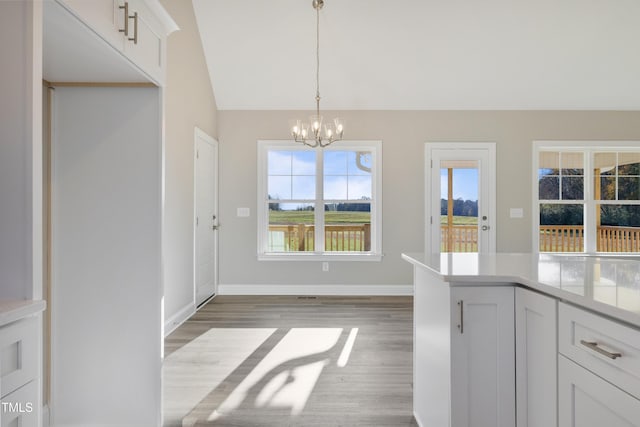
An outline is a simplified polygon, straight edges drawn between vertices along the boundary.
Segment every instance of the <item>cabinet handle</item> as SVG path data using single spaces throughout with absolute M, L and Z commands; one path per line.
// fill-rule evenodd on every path
M 579 342 L 584 346 L 602 355 L 611 359 L 614 359 L 622 357 L 622 353 L 614 353 L 607 351 L 600 347 L 599 347 L 597 342 L 591 342 L 583 340 Z
M 464 332 L 464 324 L 463 305 L 463 300 L 459 300 L 457 304 L 459 307 L 460 317 L 460 321 L 458 325 L 457 325 L 460 332 L 462 335 Z
M 133 38 L 128 38 L 129 41 L 133 41 L 135 45 L 136 43 L 137 45 L 138 37 L 138 12 L 134 12 L 134 15 L 128 17 L 134 19 L 134 34 Z
M 129 29 L 128 23 L 129 17 L 128 2 L 124 2 L 124 6 L 119 6 L 119 9 L 124 9 L 124 29 L 120 29 L 117 31 L 125 33 L 124 34 L 128 37 Z

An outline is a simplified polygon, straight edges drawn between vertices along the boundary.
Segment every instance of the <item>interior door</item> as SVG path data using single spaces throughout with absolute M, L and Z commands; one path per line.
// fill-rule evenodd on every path
M 194 243 L 195 253 L 194 257 L 195 297 L 196 304 L 198 307 L 216 293 L 217 279 L 217 232 L 219 225 L 217 215 L 217 203 L 218 176 L 217 172 L 218 158 L 218 142 L 196 127 L 195 134 L 195 194 Z
M 426 253 L 452 252 L 477 252 L 484 253 L 495 252 L 495 143 L 428 143 L 426 149 L 426 210 Z

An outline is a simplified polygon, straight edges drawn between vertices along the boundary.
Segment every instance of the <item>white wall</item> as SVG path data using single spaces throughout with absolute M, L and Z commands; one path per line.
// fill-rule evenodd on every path
M 344 284 L 409 284 L 412 280 L 412 267 L 400 258 L 401 252 L 424 251 L 424 142 L 469 141 L 497 142 L 497 252 L 531 252 L 531 149 L 533 140 L 567 140 L 571 139 L 610 140 L 640 140 L 640 112 L 476 111 L 344 111 L 339 113 L 347 122 L 345 138 L 383 140 L 383 251 L 385 255 L 382 262 L 331 262 L 329 272 L 322 272 L 320 262 L 258 262 L 256 258 L 257 233 L 256 224 L 256 141 L 260 139 L 287 139 L 288 119 L 307 116 L 306 112 L 268 111 L 219 111 L 221 173 L 220 178 L 220 220 L 224 225 L 220 232 L 220 283 L 224 285 L 315 284 L 319 285 Z M 522 219 L 509 219 L 509 207 L 523 207 L 525 215 Z M 252 216 L 248 218 L 236 218 L 236 207 L 251 207 Z M 332 112 L 324 112 L 325 117 L 333 117 Z
M 70 88 L 58 87 L 54 92 L 52 154 L 52 382 L 51 407 L 52 425 L 83 425 L 158 426 L 161 415 L 162 288 L 161 255 L 161 131 L 160 88 Z
M 173 327 L 173 323 L 181 320 L 195 309 L 193 278 L 193 254 L 194 158 L 193 154 L 194 128 L 197 126 L 213 137 L 217 137 L 217 113 L 216 106 L 198 32 L 191 1 L 177 1 L 161 0 L 162 4 L 180 27 L 180 31 L 172 33 L 168 38 L 165 126 L 165 173 L 164 265 L 165 277 L 165 320 L 168 320 L 168 331 Z
M 0 81 L 0 281 L 0 298 L 40 298 L 42 289 L 42 213 L 41 136 L 42 80 L 41 2 L 1 1 L 0 6 L 0 57 L 2 61 L 2 77 Z

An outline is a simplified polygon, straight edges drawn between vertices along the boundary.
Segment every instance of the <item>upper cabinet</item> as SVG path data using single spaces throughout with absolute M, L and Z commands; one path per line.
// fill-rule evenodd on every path
M 88 28 L 114 49 L 130 61 L 131 65 L 142 73 L 150 81 L 160 86 L 164 84 L 166 71 L 166 43 L 168 35 L 177 29 L 177 25 L 157 0 L 55 0 L 78 19 Z

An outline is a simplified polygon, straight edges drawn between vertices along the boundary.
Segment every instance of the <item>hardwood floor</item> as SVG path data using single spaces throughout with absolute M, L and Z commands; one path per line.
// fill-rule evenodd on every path
M 168 337 L 165 342 L 164 383 L 164 426 L 417 426 L 412 416 L 412 297 L 370 297 L 218 296 Z

